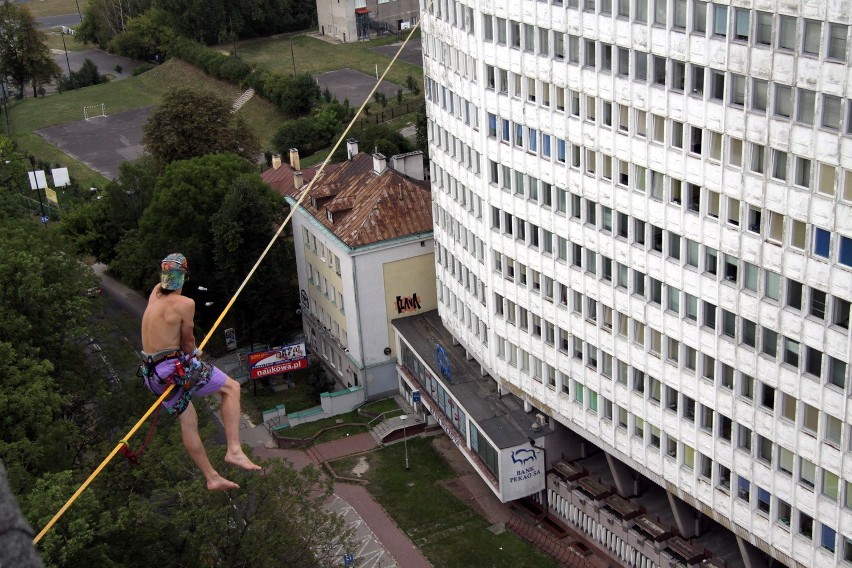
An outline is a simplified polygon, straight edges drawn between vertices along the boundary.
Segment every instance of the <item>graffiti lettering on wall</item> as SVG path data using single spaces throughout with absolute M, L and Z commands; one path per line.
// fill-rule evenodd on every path
M 399 314 L 415 311 L 421 309 L 421 305 L 416 293 L 416 292 L 408 297 L 397 296 L 395 306 L 398 313 Z

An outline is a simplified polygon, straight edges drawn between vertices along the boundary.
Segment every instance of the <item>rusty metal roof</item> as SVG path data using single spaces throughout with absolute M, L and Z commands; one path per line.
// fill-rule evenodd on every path
M 352 159 L 340 163 L 327 165 L 321 177 L 300 205 L 351 248 L 357 247 L 410 235 L 433 231 L 432 218 L 431 195 L 429 182 L 412 179 L 388 167 L 379 176 L 374 172 L 372 154 L 358 153 Z M 292 167 L 283 164 L 278 170 L 270 169 L 261 175 L 262 179 L 281 195 L 297 200 L 303 189 L 296 189 Z M 318 166 L 302 170 L 305 186 L 315 176 Z M 314 208 L 313 201 L 319 206 Z

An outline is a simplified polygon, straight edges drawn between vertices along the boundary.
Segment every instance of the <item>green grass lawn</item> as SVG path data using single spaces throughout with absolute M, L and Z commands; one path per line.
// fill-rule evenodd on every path
M 352 425 L 348 426 L 343 426 L 329 430 L 317 437 L 314 443 L 318 444 L 342 438 L 351 435 L 359 434 L 367 431 L 366 427 L 372 418 L 362 416 L 355 411 L 295 426 L 281 431 L 281 435 L 291 438 L 309 439 L 323 429 L 340 424 L 363 424 L 363 426 Z M 393 412 L 394 411 L 401 412 L 400 408 L 393 398 L 389 398 L 370 403 L 360 408 L 373 413 Z M 291 412 L 289 404 L 286 409 Z
M 396 36 L 392 36 L 364 42 L 341 44 L 333 44 L 305 35 L 292 36 L 293 55 L 297 72 L 307 72 L 313 75 L 324 72 L 345 68 L 355 69 L 375 77 L 377 64 L 380 76 L 391 59 L 371 51 L 370 48 L 399 41 Z M 259 68 L 289 74 L 293 72 L 293 59 L 290 52 L 291 37 L 277 36 L 243 42 L 238 48 L 239 56 Z M 398 59 L 385 79 L 404 87 L 407 76 L 411 75 L 422 89 L 422 69 Z M 356 108 L 362 101 L 349 101 Z M 410 41 L 420 41 L 419 32 Z M 228 49 L 225 45 L 219 49 Z
M 26 7 L 35 18 L 50 16 L 70 14 L 77 14 L 77 3 L 73 0 L 31 0 L 21 5 Z M 84 14 L 88 4 L 88 0 L 78 0 L 80 11 Z
M 310 438 L 322 429 L 344 423 L 368 423 L 370 419 L 359 415 L 356 411 L 351 412 L 315 421 L 298 425 L 281 431 L 281 434 L 287 437 L 305 439 Z M 350 429 L 340 428 L 335 430 L 346 431 L 341 435 L 332 436 L 331 440 L 341 437 L 345 437 L 346 433 L 360 433 L 366 431 L 363 427 L 355 427 Z M 333 432 L 329 432 L 326 434 L 333 434 Z M 290 411 L 288 406 L 288 414 Z
M 61 32 L 52 30 L 45 32 L 46 39 L 45 43 L 48 48 L 63 51 L 66 47 L 68 51 L 81 51 L 87 49 L 97 48 L 97 45 L 88 44 L 88 45 L 74 35 L 65 35 L 65 42 L 64 46 Z M 101 74 L 109 73 L 113 70 L 107 69 L 98 69 Z M 67 74 L 67 68 L 63 69 L 61 64 L 59 69 L 62 69 L 62 73 Z
M 362 410 L 375 414 L 380 414 L 386 412 L 390 412 L 400 410 L 400 408 L 395 399 L 392 397 L 371 402 L 361 407 Z
M 188 85 L 217 92 L 233 100 L 241 93 L 239 88 L 208 76 L 196 68 L 178 60 L 171 60 L 139 76 L 40 98 L 17 101 L 9 109 L 10 133 L 21 149 L 30 152 L 39 158 L 68 167 L 71 174 L 85 186 L 103 186 L 106 180 L 83 164 L 43 140 L 35 131 L 46 127 L 83 120 L 82 106 L 105 102 L 107 115 L 157 104 L 164 92 L 173 87 Z M 254 97 L 238 112 L 264 146 L 277 129 L 283 118 L 275 106 L 259 97 Z
M 398 443 L 365 455 L 370 469 L 362 476 L 370 482 L 366 487 L 371 494 L 423 552 L 433 565 L 445 568 L 532 566 L 546 568 L 558 566 L 553 561 L 537 552 L 533 547 L 510 533 L 495 535 L 488 530 L 488 522 L 437 482 L 454 477 L 454 472 L 439 453 L 432 447 L 431 439 L 416 438 L 408 441 L 409 470 L 405 470 L 405 446 Z M 352 468 L 358 463 L 359 456 L 336 461 L 331 464 L 339 475 L 351 475 Z
M 254 387 L 250 381 L 243 390 L 241 398 L 243 411 L 247 413 L 255 424 L 260 424 L 262 420 L 262 411 L 273 408 L 277 405 L 284 403 L 287 413 L 295 412 L 318 406 L 311 398 L 311 390 L 307 383 L 307 369 L 293 372 L 294 388 L 275 392 L 259 383 L 257 387 L 257 395 L 254 394 Z

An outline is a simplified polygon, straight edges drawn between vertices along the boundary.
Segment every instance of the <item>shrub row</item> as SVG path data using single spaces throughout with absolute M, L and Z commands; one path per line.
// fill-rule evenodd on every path
M 216 78 L 239 86 L 252 72 L 251 66 L 239 58 L 231 55 L 224 55 L 190 39 L 178 37 L 169 45 L 169 54 L 195 66 Z
M 293 117 L 302 116 L 309 113 L 319 100 L 321 96 L 320 90 L 313 78 L 309 74 L 285 75 L 264 70 L 254 72 L 250 65 L 234 55 L 225 55 L 194 41 L 182 37 L 174 40 L 169 47 L 169 55 L 181 59 L 218 79 L 243 87 L 251 87 L 260 96 L 276 105 L 286 114 Z

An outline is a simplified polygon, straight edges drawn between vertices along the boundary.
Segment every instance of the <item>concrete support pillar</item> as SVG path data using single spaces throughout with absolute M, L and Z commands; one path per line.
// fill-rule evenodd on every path
M 608 453 L 606 453 L 606 458 L 616 485 L 619 494 L 625 497 L 632 497 L 638 494 L 639 487 L 632 468 L 631 468 Z
M 700 513 L 670 492 L 666 491 L 667 495 L 676 523 L 678 529 L 684 538 L 691 538 L 700 534 Z
M 480 365 L 480 372 L 481 376 L 485 376 L 489 374 L 486 368 L 485 367 Z
M 581 459 L 586 457 L 587 453 L 586 442 L 582 437 L 573 432 L 566 430 L 565 437 L 565 443 L 562 444 L 561 448 L 561 452 L 567 461 L 572 461 Z
M 764 555 L 754 546 L 750 543 L 746 541 L 737 534 L 736 539 L 742 557 L 743 565 L 747 568 L 767 568 L 768 564 Z
M 468 350 L 465 350 L 465 354 L 467 362 L 468 361 L 473 360 L 474 357 L 473 356 Z

